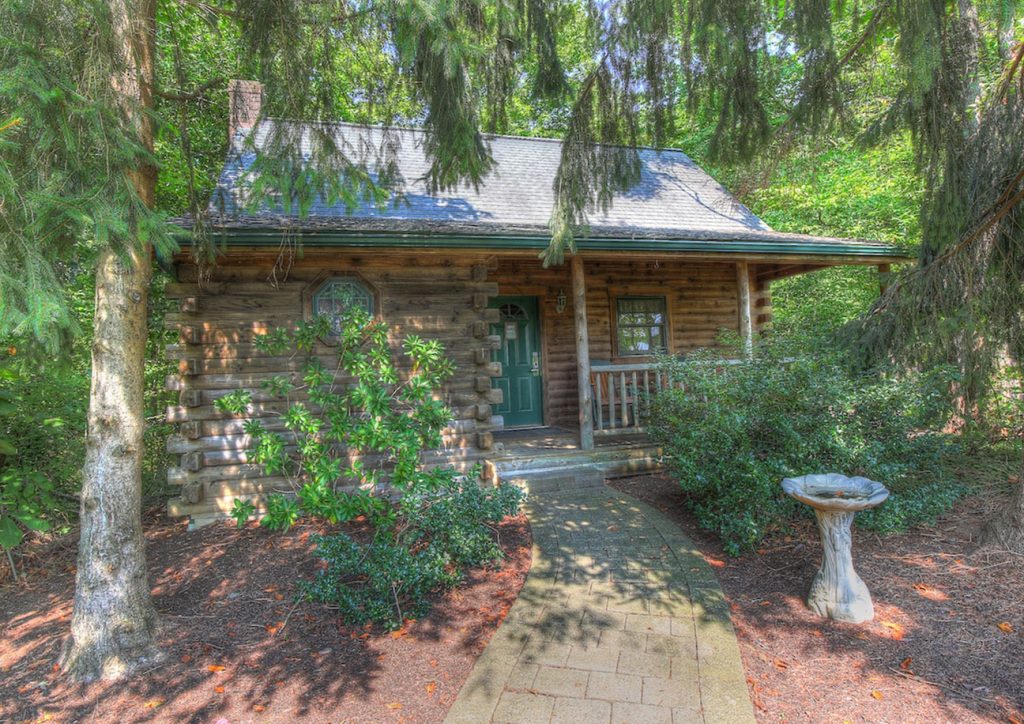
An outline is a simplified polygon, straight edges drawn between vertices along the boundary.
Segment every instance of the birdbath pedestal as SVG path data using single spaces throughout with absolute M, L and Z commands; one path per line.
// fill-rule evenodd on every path
M 822 563 L 812 583 L 807 604 L 818 615 L 840 621 L 858 623 L 871 620 L 875 616 L 869 590 L 853 568 L 851 526 L 856 512 L 876 507 L 890 495 L 888 489 L 880 483 L 861 477 L 852 477 L 831 473 L 783 479 L 782 484 L 784 491 L 792 497 L 812 507 L 815 511 L 823 547 Z

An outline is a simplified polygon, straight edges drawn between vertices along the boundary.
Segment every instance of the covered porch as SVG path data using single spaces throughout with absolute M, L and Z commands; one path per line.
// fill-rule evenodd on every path
M 750 350 L 755 336 L 770 327 L 772 280 L 842 264 L 876 265 L 882 284 L 888 274 L 889 250 L 873 256 L 860 249 L 857 254 L 792 256 L 777 254 L 614 254 L 605 252 L 577 253 L 562 267 L 543 268 L 534 255 L 497 254 L 489 266 L 488 281 L 497 282 L 497 294 L 490 305 L 500 313 L 490 330 L 496 365 L 493 446 L 488 459 L 517 455 L 552 455 L 651 445 L 644 434 L 649 423 L 649 396 L 669 384 L 656 364 L 654 350 L 677 354 L 715 345 L 722 330 L 735 332 Z

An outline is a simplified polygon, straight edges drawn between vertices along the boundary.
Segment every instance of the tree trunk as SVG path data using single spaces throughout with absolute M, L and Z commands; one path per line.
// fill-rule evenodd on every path
M 121 678 L 161 657 L 153 641 L 158 619 L 150 596 L 141 519 L 141 479 L 143 455 L 144 409 L 143 401 L 148 292 L 151 281 L 150 249 L 144 244 L 135 244 L 127 254 L 119 255 L 109 248 L 101 252 L 97 263 L 92 374 L 80 518 L 81 530 L 71 635 L 62 659 L 63 670 L 80 680 Z M 153 66 L 155 30 L 155 0 L 109 0 L 114 32 L 125 54 L 111 83 L 143 147 L 153 149 L 153 120 L 145 110 L 152 108 Z M 124 170 L 142 202 L 153 207 L 156 172 L 151 166 Z
M 1017 488 L 1012 504 L 994 520 L 987 524 L 982 535 L 981 546 L 998 546 L 1019 554 L 1024 554 L 1024 464 L 1022 464 L 1017 483 Z
M 986 525 L 982 533 L 981 546 L 1000 546 L 1017 553 L 1024 554 L 1024 460 L 1021 467 L 1017 480 L 1017 488 L 1012 503 L 993 520 Z M 1016 371 L 1017 390 L 1024 390 L 1024 368 L 1019 360 L 1024 359 L 1024 351 L 1019 342 L 1011 351 L 1013 369 Z

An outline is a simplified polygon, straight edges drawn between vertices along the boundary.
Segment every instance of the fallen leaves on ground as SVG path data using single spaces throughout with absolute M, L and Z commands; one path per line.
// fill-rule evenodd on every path
M 933 601 L 946 601 L 949 597 L 946 593 L 930 585 L 922 583 L 913 583 L 913 588 L 923 597 Z
M 894 640 L 902 640 L 904 636 L 904 629 L 902 625 L 891 621 L 881 621 L 881 625 L 888 630 L 888 637 Z
M 883 695 L 881 691 L 877 690 L 872 690 L 871 695 L 874 699 L 878 700 L 882 700 L 883 699 Z
M 1008 622 L 1004 621 L 997 624 L 997 628 L 1003 632 L 1008 634 L 1013 633 L 1014 629 L 1012 625 Z

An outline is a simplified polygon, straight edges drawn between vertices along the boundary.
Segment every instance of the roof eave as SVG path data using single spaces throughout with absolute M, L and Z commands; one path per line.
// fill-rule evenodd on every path
M 758 257 L 765 256 L 848 257 L 852 259 L 871 259 L 881 263 L 897 263 L 911 261 L 916 258 L 911 252 L 898 246 L 849 240 L 825 242 L 797 239 L 787 234 L 789 238 L 756 240 L 742 239 L 646 238 L 641 237 L 623 238 L 589 236 L 576 240 L 580 253 L 598 252 L 701 253 Z M 223 237 L 228 246 L 239 247 L 279 246 L 284 234 L 309 246 L 336 248 L 366 248 L 371 247 L 421 249 L 542 250 L 550 244 L 550 235 L 483 234 L 479 235 L 419 234 L 404 232 L 357 233 L 332 231 L 221 228 L 212 230 L 213 234 Z M 185 240 L 187 233 L 183 230 L 181 237 Z

